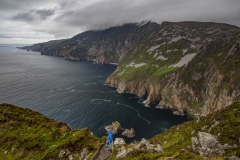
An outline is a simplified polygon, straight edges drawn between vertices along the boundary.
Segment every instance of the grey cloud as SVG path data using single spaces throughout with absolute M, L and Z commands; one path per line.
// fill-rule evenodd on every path
M 49 9 L 46 9 L 42 10 L 38 10 L 37 9 L 36 14 L 39 15 L 42 20 L 46 19 L 48 16 L 54 15 L 54 12 L 56 11 Z
M 226 0 L 214 0 L 210 1 L 206 0 L 199 1 L 193 0 L 183 0 L 179 1 L 169 0 L 140 0 L 136 1 L 120 0 L 112 0 L 110 1 L 98 1 L 89 5 L 85 7 L 80 10 L 75 10 L 67 11 L 59 15 L 55 20 L 59 22 L 66 26 L 84 27 L 88 29 L 98 29 L 107 28 L 115 25 L 119 25 L 130 22 L 139 22 L 145 20 L 151 20 L 155 22 L 160 23 L 163 21 L 208 21 L 221 22 L 225 23 L 232 22 L 231 19 L 235 19 L 235 25 L 240 25 L 239 14 L 240 16 L 239 8 L 240 4 L 240 0 L 232 0 L 231 4 Z
M 121 25 L 125 23 L 132 23 L 144 21 L 143 20 L 156 22 L 160 24 L 163 21 L 199 21 L 227 23 L 240 26 L 240 0 L 171 0 L 106 0 L 50 0 L 52 1 L 46 0 L 0 0 L 0 14 L 5 18 L 11 17 L 12 25 L 23 24 L 22 29 L 26 23 L 27 29 L 44 34 L 53 35 L 58 38 L 68 38 L 83 31 L 91 29 L 103 29 L 118 25 Z M 7 21 L 6 19 L 6 25 L 10 25 Z M 3 20 L 1 24 L 4 28 Z M 55 18 L 53 20 L 49 18 Z M 19 22 L 13 22 L 15 21 L 21 21 Z M 32 25 L 28 25 L 29 22 Z
M 0 0 L 0 9 L 3 10 L 17 10 L 15 9 L 20 10 L 18 9 L 26 10 L 30 8 L 38 8 L 40 6 L 46 6 L 46 4 L 50 3 L 50 1 L 48 0 Z M 57 5 L 58 0 L 51 0 L 51 4 L 52 3 L 56 3 Z
M 25 21 L 30 22 L 34 21 L 35 17 L 34 11 L 31 11 L 23 13 L 18 13 L 18 14 L 12 17 L 12 21 L 13 20 Z
M 0 34 L 0 38 L 14 38 L 12 36 L 4 34 Z
M 31 22 L 41 19 L 39 20 L 44 20 L 49 16 L 55 15 L 54 14 L 55 11 L 52 9 L 44 9 L 42 10 L 32 10 L 28 12 L 23 12 L 19 13 L 11 18 L 13 19 L 11 20 L 17 20 L 22 21 Z

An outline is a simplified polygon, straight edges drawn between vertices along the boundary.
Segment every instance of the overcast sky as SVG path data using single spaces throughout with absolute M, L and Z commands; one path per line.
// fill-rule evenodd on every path
M 112 26 L 121 25 L 125 23 L 132 23 L 144 21 L 152 21 L 161 24 L 162 21 L 172 21 L 176 22 L 181 21 L 199 21 L 228 23 L 233 25 L 240 26 L 240 0 L 0 0 L 0 44 L 30 44 L 42 42 L 55 39 L 69 38 L 81 32 L 92 29 L 104 29 Z

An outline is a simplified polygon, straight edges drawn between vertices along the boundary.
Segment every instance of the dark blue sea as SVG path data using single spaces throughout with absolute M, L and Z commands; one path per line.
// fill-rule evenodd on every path
M 0 45 L 0 103 L 10 103 L 19 106 L 37 111 L 53 119 L 67 123 L 74 129 L 80 129 L 84 127 L 90 128 L 94 135 L 100 137 L 106 135 L 105 127 L 115 121 L 119 121 L 123 128 L 133 128 L 137 134 L 133 139 L 124 138 L 128 142 L 135 140 L 141 140 L 141 138 L 145 138 L 149 139 L 155 135 L 160 133 L 172 126 L 189 120 L 188 116 L 179 116 L 173 115 L 171 110 L 162 109 L 158 109 L 153 106 L 147 107 L 143 104 L 144 99 L 140 99 L 132 94 L 119 94 L 116 89 L 109 86 L 105 83 L 107 76 L 113 72 L 117 66 L 113 65 L 102 65 L 94 64 L 90 61 L 67 61 L 60 57 L 46 56 L 42 55 L 38 52 L 29 51 L 17 49 L 12 45 Z M 119 134 L 114 136 L 117 137 L 123 137 Z

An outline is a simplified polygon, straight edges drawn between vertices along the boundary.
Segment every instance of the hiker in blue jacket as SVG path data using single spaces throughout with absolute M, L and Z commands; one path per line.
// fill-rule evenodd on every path
M 111 151 L 112 150 L 113 136 L 112 132 L 110 131 L 108 135 L 108 137 L 106 142 L 106 146 L 107 148 L 109 143 L 110 146 Z

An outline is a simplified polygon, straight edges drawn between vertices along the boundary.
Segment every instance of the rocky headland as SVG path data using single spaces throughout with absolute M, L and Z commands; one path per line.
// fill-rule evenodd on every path
M 121 93 L 127 92 L 135 94 L 146 99 L 146 105 L 154 105 L 159 108 L 168 108 L 173 109 L 175 114 L 183 114 L 186 112 L 199 116 L 205 116 L 218 110 L 240 99 L 240 76 L 238 72 L 240 69 L 240 28 L 238 27 L 226 24 L 209 22 L 163 22 L 161 25 L 153 22 L 143 23 L 127 24 L 99 31 L 86 31 L 66 40 L 56 41 L 52 44 L 48 42 L 21 48 L 25 49 L 39 51 L 44 55 L 62 56 L 67 60 L 91 60 L 95 63 L 102 64 L 116 63 L 118 66 L 115 72 L 110 75 L 106 80 L 110 86 L 115 87 Z

